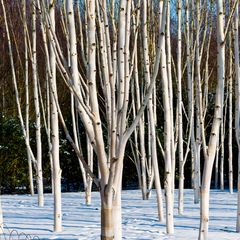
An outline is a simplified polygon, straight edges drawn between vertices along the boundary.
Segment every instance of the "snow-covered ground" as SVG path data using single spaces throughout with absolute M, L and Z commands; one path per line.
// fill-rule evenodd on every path
M 84 205 L 84 193 L 62 193 L 63 209 L 63 230 L 60 234 L 52 232 L 53 226 L 53 196 L 49 194 L 45 194 L 45 208 L 37 208 L 37 196 L 32 197 L 28 195 L 2 195 L 2 201 L 4 216 L 4 220 L 7 227 L 4 228 L 5 236 L 1 235 L 0 239 L 9 239 L 9 235 L 12 230 L 16 230 L 18 234 L 23 233 L 19 239 L 32 239 L 36 236 L 40 239 L 78 239 L 82 240 L 99 239 L 100 231 L 100 213 L 99 194 L 94 192 L 91 206 Z M 199 205 L 193 205 L 193 194 L 192 190 L 185 190 L 185 212 L 184 216 L 177 216 L 177 207 L 175 213 L 175 232 L 174 236 L 167 236 L 165 233 L 165 223 L 159 223 L 157 219 L 156 202 L 154 193 L 149 201 L 145 201 L 141 200 L 141 192 L 133 189 L 128 191 L 123 191 L 122 197 L 123 219 L 123 239 L 151 240 L 155 239 L 162 240 L 196 240 L 198 235 L 199 217 Z M 227 192 L 213 191 L 212 190 L 211 194 L 209 240 L 240 240 L 240 234 L 235 232 L 236 211 L 237 193 L 231 195 Z M 31 237 L 25 237 L 24 234 L 30 234 Z M 176 204 L 177 197 L 175 197 L 175 208 Z

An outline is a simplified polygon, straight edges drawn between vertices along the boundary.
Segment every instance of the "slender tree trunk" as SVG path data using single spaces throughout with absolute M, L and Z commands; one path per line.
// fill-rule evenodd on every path
M 137 127 L 134 131 L 134 141 L 130 141 L 130 144 L 133 155 L 134 163 L 135 164 L 138 178 L 138 186 L 139 188 L 142 192 L 142 199 L 145 200 L 144 197 L 142 185 L 141 169 L 141 165 L 140 158 L 141 158 L 139 148 L 139 140 L 138 142 L 139 134 L 139 130 Z M 136 109 L 135 92 L 135 81 L 132 81 L 131 86 L 132 105 L 133 113 L 133 118 L 137 117 L 136 116 Z M 134 80 L 136 76 L 136 73 L 134 70 Z
M 223 0 L 217 0 L 217 21 L 218 21 L 217 25 L 218 47 L 218 57 L 217 55 L 218 68 L 217 72 L 218 76 L 218 80 L 216 94 L 214 116 L 209 142 L 208 146 L 207 155 L 205 155 L 205 160 L 202 181 L 201 192 L 200 221 L 199 236 L 199 240 L 208 240 L 209 211 L 209 201 L 211 178 L 214 160 L 216 154 L 217 142 L 219 138 L 219 134 L 220 126 L 222 119 L 221 120 L 223 109 L 224 84 L 225 76 L 225 45 L 224 22 Z
M 71 93 L 71 112 L 72 116 L 73 134 L 75 143 L 80 152 L 82 153 L 82 151 L 80 149 L 80 143 L 78 138 L 77 129 L 77 114 L 75 114 L 75 102 L 73 93 Z M 82 163 L 80 159 L 78 157 L 79 165 L 81 170 L 83 181 L 85 192 L 85 203 L 88 204 L 87 187 L 87 179 L 85 170 Z
M 166 210 L 167 234 L 173 234 L 174 232 L 173 209 L 173 192 L 172 177 L 172 173 L 171 148 L 171 132 L 170 130 L 172 126 L 171 125 L 171 118 L 169 98 L 168 93 L 169 95 L 168 81 L 166 69 L 166 59 L 165 46 L 165 42 L 164 40 L 164 45 L 162 51 L 161 63 L 162 77 L 163 103 L 164 101 L 164 134 L 165 156 L 165 183 L 164 181 L 166 196 Z
M 29 67 L 28 60 L 28 47 L 27 32 L 27 28 L 26 9 L 26 0 L 23 0 L 22 3 L 23 18 L 24 32 L 24 36 L 25 54 L 25 86 L 26 104 L 26 117 L 25 121 L 26 131 L 26 138 L 29 143 L 29 88 L 28 71 Z M 34 194 L 33 175 L 32 166 L 32 162 L 30 153 L 28 147 L 27 149 L 28 166 L 29 176 L 29 184 L 30 192 L 33 197 Z
M 155 127 L 155 122 L 153 108 L 153 103 L 152 96 L 151 96 L 148 103 L 149 118 L 149 122 L 150 128 L 149 128 L 151 139 L 151 145 L 150 143 L 151 148 L 150 150 L 151 154 L 151 158 L 153 166 L 154 171 L 155 183 L 156 192 L 157 196 L 158 210 L 159 221 L 163 221 L 163 206 L 162 201 L 161 186 L 160 181 L 158 164 L 157 155 L 156 136 Z M 150 73 L 149 64 L 150 66 L 149 57 L 148 45 L 147 20 L 147 5 L 146 1 L 143 1 L 143 47 L 144 51 L 143 53 L 144 57 L 145 75 L 145 79 L 146 81 L 148 87 L 150 83 Z
M 198 0 L 196 4 L 196 10 L 197 14 L 196 21 L 196 25 L 195 23 L 197 33 L 196 34 L 196 46 L 195 67 L 195 78 L 196 82 L 195 86 L 196 90 L 196 110 L 197 108 L 196 115 L 196 143 L 195 141 L 196 149 L 196 155 L 194 169 L 194 175 L 195 195 L 195 203 L 197 203 L 198 202 L 197 197 L 200 186 L 200 166 L 201 152 L 201 148 L 203 137 L 201 133 L 201 129 L 203 126 L 202 117 L 201 119 L 202 113 L 202 96 L 201 77 L 200 66 L 201 62 L 200 53 L 200 26 L 200 1 Z
M 57 99 L 57 95 L 56 74 L 56 58 L 54 50 L 54 41 L 55 40 L 51 39 L 50 52 L 50 68 L 51 72 L 50 79 L 51 95 L 50 93 L 51 99 L 51 131 L 52 151 L 53 167 L 54 199 L 54 231 L 62 231 L 62 218 L 61 187 L 61 171 L 59 157 L 59 130 L 58 115 L 56 103 Z M 52 0 L 49 0 L 50 26 L 54 34 L 55 32 L 55 2 Z
M 181 29 L 182 1 L 178 0 L 178 38 L 177 59 L 177 65 L 178 93 L 178 145 L 179 165 L 179 185 L 178 206 L 178 212 L 181 216 L 182 215 L 184 210 L 184 175 L 183 154 L 183 137 L 182 108 L 182 71 L 181 52 L 182 44 Z
M 85 198 L 86 204 L 89 205 L 91 204 L 91 200 L 92 184 L 92 178 L 88 175 L 90 174 L 87 174 L 86 179 L 87 183 L 86 181 Z M 87 144 L 88 160 L 88 165 L 91 171 L 93 171 L 93 149 L 89 140 L 89 137 L 87 140 Z
M 36 30 L 36 0 L 32 0 L 32 60 L 33 82 L 34 103 L 35 107 L 35 121 L 36 135 L 37 157 L 36 156 L 37 162 L 37 167 L 36 171 L 37 179 L 38 199 L 38 203 L 39 207 L 43 207 L 44 205 L 43 186 L 42 165 L 42 153 L 41 132 L 41 120 L 40 116 L 41 116 L 40 110 L 39 99 L 37 73 L 37 48 L 36 42 L 37 44 L 36 37 L 37 39 Z
M 229 85 L 228 84 L 229 90 L 229 115 L 228 124 L 229 128 L 228 139 L 228 164 L 229 170 L 228 168 L 229 184 L 229 191 L 232 195 L 233 191 L 233 163 L 232 165 L 233 157 L 232 146 L 233 130 L 232 125 L 233 119 L 232 114 L 233 116 L 233 65 L 232 42 L 232 33 L 230 33 L 229 42 Z
M 54 194 L 54 189 L 53 172 L 53 162 L 52 151 L 51 134 L 51 117 L 50 100 L 50 90 L 49 75 L 47 71 L 46 76 L 46 88 L 47 94 L 46 92 L 47 98 L 46 102 L 47 114 L 47 132 L 48 138 L 49 156 L 50 163 L 51 175 L 51 185 L 52 189 L 51 193 Z
M 192 66 L 194 66 L 193 61 L 194 63 L 193 58 L 190 43 L 190 37 L 189 16 L 189 4 L 188 0 L 186 1 L 185 2 L 186 22 L 186 35 L 187 59 L 187 69 L 188 97 L 188 118 L 190 122 L 192 122 L 191 140 L 191 152 L 192 172 L 191 177 L 192 181 L 192 185 L 194 190 L 194 203 L 199 203 L 200 192 L 199 187 L 198 181 L 195 181 L 195 163 L 198 162 L 197 157 L 196 145 L 194 129 L 194 95 L 193 91 L 194 87 L 193 85 L 194 83 L 193 78 L 193 74 L 194 68 L 192 71 Z
M 171 26 L 170 21 L 171 21 L 170 16 L 170 0 L 168 0 L 167 3 L 167 12 L 166 31 L 166 43 L 167 66 L 168 82 L 169 82 L 168 86 L 169 90 L 169 101 L 170 105 L 171 121 L 171 148 L 172 168 L 173 169 L 172 176 L 172 186 L 174 192 L 175 186 L 175 165 L 176 167 L 175 150 L 176 152 L 174 137 L 174 115 L 173 110 L 174 112 L 173 105 L 173 91 L 172 74 L 171 57 L 172 59 L 171 47 L 170 30 Z M 173 197 L 174 199 L 174 194 Z
M 141 174 L 142 190 L 142 196 L 143 200 L 146 200 L 147 198 L 147 186 L 146 167 L 146 158 L 145 143 L 145 139 L 144 132 L 145 134 L 144 124 L 145 126 L 144 116 L 142 116 L 139 122 L 139 135 L 140 155 Z M 141 106 L 140 91 L 138 75 L 138 67 L 136 63 L 134 66 L 134 74 L 135 86 L 136 98 L 137 106 L 137 110 L 139 110 Z M 135 62 L 137 62 L 137 51 L 135 54 Z
M 219 141 L 218 139 L 216 152 L 215 163 L 215 189 L 218 189 L 219 183 Z
M 71 113 L 72 117 L 73 133 L 75 143 L 78 149 L 82 156 L 82 152 L 80 139 L 78 135 L 79 130 L 78 127 L 78 114 L 76 113 L 77 107 L 76 108 L 77 105 L 73 93 L 71 93 Z M 85 201 L 86 205 L 91 204 L 91 185 L 92 187 L 91 179 L 85 171 L 84 167 L 80 159 L 81 158 L 78 158 L 79 164 L 81 170 L 83 181 L 84 188 L 85 192 Z M 80 39 L 81 53 L 82 59 L 84 63 L 85 68 L 87 68 L 87 65 L 85 55 L 85 50 L 87 50 L 88 49 L 84 49 L 83 39 L 82 22 L 80 8 L 80 3 L 77 7 L 77 11 L 80 34 Z M 67 28 L 67 20 L 62 19 L 65 24 L 66 31 L 66 35 L 68 54 L 68 66 L 71 67 L 71 58 L 70 47 L 69 36 L 69 32 Z M 87 136 L 87 154 L 89 157 L 89 154 L 92 155 L 92 148 L 89 152 L 89 140 Z M 66 9 L 66 5 L 64 3 L 64 14 L 67 15 Z M 89 106 L 89 96 L 87 99 L 87 103 Z M 89 181 L 89 186 L 88 184 Z
M 224 134 L 225 130 L 224 131 L 225 127 L 225 122 L 223 118 L 222 117 L 221 129 L 220 133 L 221 139 L 221 146 L 220 163 L 220 190 L 224 191 L 224 140 L 225 132 Z

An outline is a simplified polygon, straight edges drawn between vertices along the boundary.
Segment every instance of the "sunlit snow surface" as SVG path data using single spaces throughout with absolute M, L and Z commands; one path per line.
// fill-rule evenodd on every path
M 93 194 L 92 205 L 88 206 L 84 205 L 84 193 L 62 193 L 63 213 L 63 231 L 60 233 L 53 233 L 53 196 L 49 194 L 45 194 L 45 207 L 41 208 L 37 208 L 37 196 L 32 197 L 28 195 L 3 195 L 2 200 L 4 220 L 7 227 L 4 231 L 6 235 L 14 229 L 19 233 L 30 234 L 32 238 L 37 235 L 39 239 L 77 239 L 81 240 L 100 239 L 100 212 L 99 193 L 95 192 Z M 183 216 L 177 216 L 177 195 L 175 195 L 175 233 L 172 237 L 165 234 L 165 223 L 159 223 L 157 217 L 156 199 L 154 191 L 150 200 L 146 201 L 141 200 L 141 192 L 136 190 L 131 190 L 122 192 L 123 224 L 123 239 L 151 240 L 155 239 L 164 240 L 196 240 L 198 235 L 199 217 L 199 205 L 193 204 L 193 194 L 192 190 L 185 190 L 185 210 Z M 235 233 L 237 193 L 229 194 L 228 192 L 212 191 L 211 194 L 209 236 L 209 240 L 240 240 L 240 233 Z M 2 236 L 0 239 L 9 239 Z M 27 239 L 23 237 L 19 239 Z

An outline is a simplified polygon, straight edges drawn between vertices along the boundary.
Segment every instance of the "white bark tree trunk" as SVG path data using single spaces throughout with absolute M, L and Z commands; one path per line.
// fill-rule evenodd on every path
M 195 171 L 198 170 L 197 163 L 198 163 L 197 154 L 195 135 L 194 126 L 195 126 L 194 121 L 194 90 L 193 92 L 194 87 L 193 74 L 194 70 L 193 65 L 194 60 L 193 52 L 191 49 L 190 35 L 189 16 L 189 0 L 185 1 L 186 22 L 185 27 L 186 25 L 186 37 L 187 59 L 187 73 L 188 95 L 188 118 L 190 122 L 192 122 L 191 141 L 191 152 L 192 172 L 191 176 L 192 182 L 192 186 L 194 190 L 194 202 L 195 204 L 199 203 L 200 192 L 199 183 L 199 178 L 195 178 Z
M 230 33 L 229 42 L 229 49 L 230 47 L 229 54 L 229 81 L 228 85 L 229 89 L 229 112 L 228 127 L 229 131 L 228 136 L 228 167 L 229 187 L 229 191 L 232 195 L 233 191 L 233 163 L 232 165 L 233 157 L 232 141 L 233 137 L 233 127 L 232 129 L 233 123 L 233 116 L 232 118 L 233 112 L 233 62 L 232 43 L 232 33 Z
M 182 34 L 181 30 L 182 6 L 182 1 L 178 0 L 178 8 L 177 6 L 178 12 L 178 37 L 177 58 L 177 71 L 178 91 L 178 104 L 177 102 L 178 110 L 178 146 L 179 166 L 179 185 L 178 206 L 178 212 L 181 216 L 182 215 L 184 210 L 184 178 L 183 149 L 183 133 L 182 112 L 182 60 L 181 62 L 182 54 L 182 38 L 181 34 Z
M 85 201 L 87 205 L 90 205 L 91 204 L 91 200 L 92 184 L 93 182 L 91 177 L 88 173 L 86 177 L 86 182 L 85 197 Z M 91 171 L 93 171 L 93 149 L 89 140 L 88 138 L 87 140 L 87 144 L 88 160 L 88 165 Z
M 221 142 L 221 146 L 220 163 L 220 190 L 224 191 L 224 145 L 225 129 L 225 121 L 222 115 L 221 132 L 220 130 Z
M 218 139 L 217 146 L 215 160 L 215 189 L 218 189 L 219 183 L 219 141 Z
M 145 140 L 145 130 L 144 125 L 145 123 L 143 115 L 139 121 L 139 135 L 140 155 L 140 162 L 141 174 L 142 190 L 142 194 L 143 200 L 146 200 L 147 199 L 149 194 L 147 192 L 147 185 L 146 166 L 146 159 Z M 141 106 L 140 91 L 138 75 L 138 67 L 136 63 L 134 66 L 134 74 L 135 86 L 136 98 L 137 106 L 137 110 L 139 110 Z M 135 60 L 137 63 L 137 51 L 135 54 Z
M 159 221 L 163 221 L 163 210 L 162 197 L 160 180 L 158 164 L 157 156 L 156 135 L 154 113 L 152 96 L 151 95 L 148 103 L 149 119 L 149 126 L 150 124 L 149 130 L 151 134 L 151 145 L 150 143 L 151 148 L 150 150 L 151 154 L 151 158 L 153 166 L 154 171 L 155 185 L 157 197 Z M 146 1 L 143 1 L 143 49 L 145 72 L 144 70 L 145 76 L 145 80 L 147 84 L 147 87 L 149 87 L 150 81 L 150 67 L 149 69 L 150 64 L 149 57 L 148 42 L 147 21 L 147 5 Z
M 75 115 L 75 100 L 74 95 L 75 94 L 71 93 L 71 109 L 72 119 L 73 131 L 74 141 L 79 151 L 82 153 L 81 149 L 80 148 L 80 143 L 77 132 L 78 132 L 77 126 L 77 122 L 78 118 L 76 113 Z M 86 195 L 85 202 L 87 205 L 87 198 L 86 194 L 87 180 L 86 173 L 83 165 L 80 159 L 78 157 L 79 165 L 81 170 L 83 181 L 85 192 L 85 197 Z
M 61 189 L 61 172 L 59 156 L 59 132 L 58 113 L 56 103 L 57 94 L 56 73 L 56 58 L 54 50 L 55 47 L 53 46 L 54 42 L 53 36 L 51 34 L 50 45 L 50 72 L 51 70 L 49 81 L 50 79 L 51 95 L 50 93 L 51 99 L 51 135 L 52 149 L 53 171 L 54 203 L 54 231 L 58 232 L 62 231 L 62 222 Z M 49 0 L 48 5 L 49 3 L 50 26 L 54 34 L 55 32 L 55 0 Z
M 200 164 L 201 152 L 201 148 L 203 137 L 201 133 L 201 129 L 203 126 L 202 117 L 202 95 L 201 80 L 200 63 L 201 65 L 200 50 L 200 26 L 201 28 L 200 19 L 200 1 L 196 1 L 196 16 L 197 14 L 196 21 L 196 32 L 197 30 L 196 36 L 195 67 L 195 78 L 196 82 L 195 86 L 196 90 L 196 110 L 197 108 L 196 115 L 196 141 L 195 143 L 196 149 L 194 165 L 194 179 L 195 199 L 195 203 L 199 203 L 197 198 L 199 193 L 200 185 Z
M 201 193 L 201 199 L 200 214 L 201 212 L 199 235 L 199 240 L 207 240 L 208 236 L 209 214 L 209 201 L 211 178 L 214 160 L 216 154 L 217 142 L 219 138 L 220 125 L 222 120 L 223 104 L 224 89 L 225 71 L 225 44 L 224 21 L 223 0 L 217 0 L 217 26 L 218 50 L 218 54 L 217 58 L 218 66 L 217 70 L 218 78 L 216 93 L 215 104 L 214 117 L 210 137 L 207 152 L 207 156 L 205 156 L 205 160 L 202 180 Z
M 29 67 L 28 60 L 28 46 L 27 31 L 27 27 L 26 8 L 26 2 L 27 1 L 23 0 L 22 3 L 23 20 L 24 30 L 24 35 L 25 55 L 25 85 L 26 105 L 26 114 L 25 112 L 26 117 L 25 121 L 26 131 L 26 141 L 29 142 L 29 82 L 28 71 Z M 33 175 L 32 166 L 32 162 L 30 153 L 28 147 L 27 149 L 28 166 L 29 178 L 29 184 L 30 192 L 33 197 L 34 194 Z
M 37 64 L 37 44 L 36 23 L 36 0 L 32 0 L 32 60 L 33 82 L 33 90 L 34 98 L 35 114 L 35 118 L 36 140 L 37 151 L 36 158 L 37 162 L 36 175 L 37 180 L 38 198 L 38 203 L 39 207 L 43 207 L 44 205 L 43 185 L 42 166 L 42 153 L 41 132 L 41 117 L 39 99 L 38 87 Z
M 173 197 L 174 191 L 173 193 L 172 176 L 172 171 L 171 150 L 171 114 L 170 109 L 169 94 L 168 81 L 166 67 L 165 41 L 164 40 L 164 45 L 162 49 L 161 59 L 161 63 L 162 85 L 163 94 L 164 116 L 164 141 L 165 157 L 164 155 L 165 161 L 165 180 L 164 182 L 166 198 L 166 213 L 167 233 L 169 234 L 173 234 L 174 232 L 173 210 Z
M 172 69 L 171 62 L 172 64 L 171 42 L 170 31 L 171 27 L 170 8 L 171 8 L 170 4 L 170 0 L 168 0 L 167 3 L 167 11 L 166 30 L 166 47 L 167 61 L 167 69 L 168 79 L 169 85 L 168 83 L 169 93 L 170 112 L 171 114 L 171 148 L 172 168 L 173 169 L 172 176 L 172 187 L 174 192 L 175 186 L 175 172 L 176 160 L 175 155 L 176 151 L 174 137 L 174 115 L 173 110 L 174 112 L 173 105 L 173 92 L 172 73 Z
M 76 101 L 73 93 L 71 93 L 71 113 L 72 117 L 73 133 L 75 144 L 82 156 L 83 157 L 80 138 L 79 134 L 78 123 L 78 116 L 76 104 Z M 91 204 L 91 194 L 92 180 L 86 172 L 80 158 L 78 158 L 79 164 L 81 170 L 83 182 L 85 193 L 85 202 L 87 205 Z M 81 54 L 85 69 L 86 71 L 87 65 L 85 54 L 85 50 L 87 52 L 87 47 L 84 50 L 83 34 L 82 23 L 80 7 L 80 3 L 77 7 L 77 11 L 78 19 L 80 34 L 80 38 Z M 64 22 L 64 26 L 67 43 L 68 55 L 68 65 L 70 69 L 71 67 L 71 56 L 70 49 L 69 32 L 67 26 L 67 20 L 66 18 L 67 14 L 66 10 L 66 6 L 64 3 L 64 15 L 62 15 L 63 19 L 62 22 Z M 88 164 L 91 168 L 92 170 L 92 161 L 93 151 L 89 145 L 91 145 L 88 138 L 87 139 L 87 148 Z M 89 96 L 87 99 L 87 103 L 89 106 Z M 87 41 L 86 40 L 86 45 L 87 45 Z M 88 160 L 91 159 L 91 161 Z M 90 158 L 88 157 L 91 156 Z

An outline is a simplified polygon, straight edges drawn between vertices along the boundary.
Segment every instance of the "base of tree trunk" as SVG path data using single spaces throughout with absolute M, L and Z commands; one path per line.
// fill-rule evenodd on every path
M 101 211 L 101 240 L 113 240 L 114 238 L 113 228 L 112 213 L 112 208 L 102 208 Z
M 56 227 L 54 228 L 54 232 L 62 232 L 62 227 L 60 225 L 59 227 Z
M 85 204 L 87 205 L 91 205 L 91 192 L 88 192 L 86 189 L 85 196 Z

